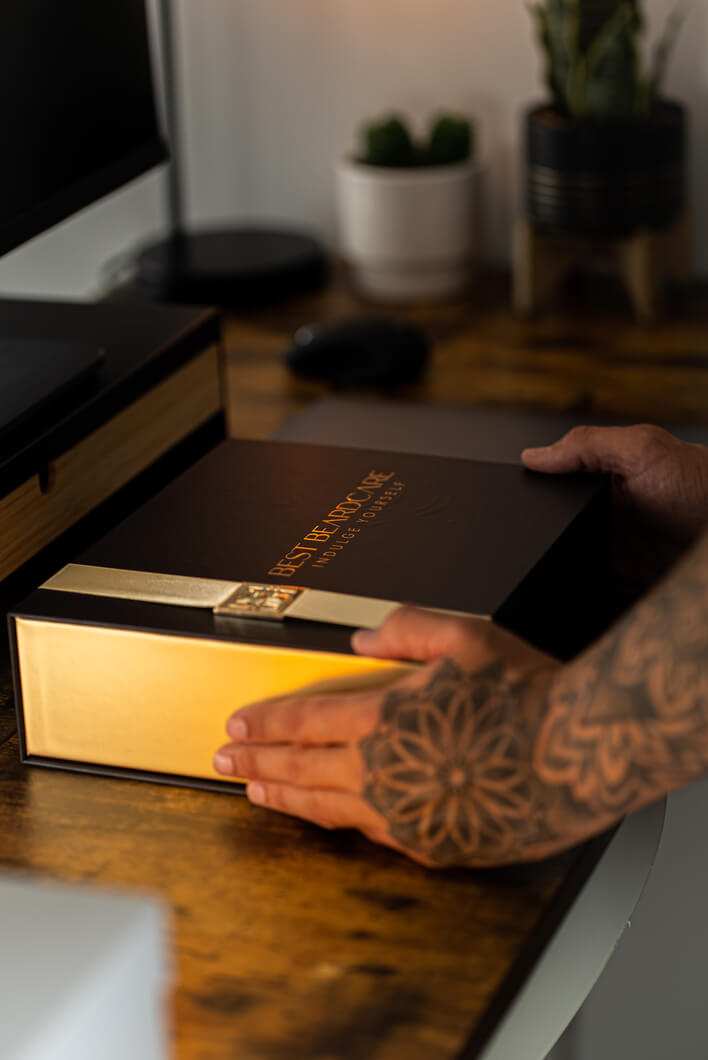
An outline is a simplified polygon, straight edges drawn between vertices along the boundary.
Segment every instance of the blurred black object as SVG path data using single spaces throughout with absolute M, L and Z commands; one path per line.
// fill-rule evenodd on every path
M 244 227 L 207 230 L 192 233 L 178 232 L 160 242 L 142 249 L 137 258 L 137 278 L 140 289 L 151 298 L 161 301 L 238 307 L 264 304 L 321 287 L 327 275 L 327 265 L 324 253 L 316 241 L 303 233 L 278 229 Z
M 94 377 L 105 358 L 104 350 L 91 343 L 75 343 L 0 337 L 0 441 L 4 442 L 5 436 L 35 418 L 37 434 L 46 426 L 45 415 L 51 406 L 63 399 L 79 399 L 81 385 Z
M 379 316 L 356 316 L 321 325 L 306 325 L 295 333 L 294 346 L 284 354 L 287 364 L 297 376 L 324 381 L 340 386 L 349 385 L 389 386 L 418 380 L 426 366 L 430 350 L 430 342 L 424 331 L 416 325 L 395 318 Z

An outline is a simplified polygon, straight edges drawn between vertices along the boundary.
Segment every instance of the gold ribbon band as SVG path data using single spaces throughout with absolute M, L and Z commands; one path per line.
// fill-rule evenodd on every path
M 209 609 L 219 617 L 273 619 L 293 618 L 370 629 L 378 628 L 390 613 L 401 605 L 396 602 L 292 586 L 268 585 L 169 575 L 71 563 L 42 584 L 41 589 L 186 607 Z M 467 613 L 434 609 L 439 613 L 461 617 L 489 618 L 489 616 L 471 616 Z

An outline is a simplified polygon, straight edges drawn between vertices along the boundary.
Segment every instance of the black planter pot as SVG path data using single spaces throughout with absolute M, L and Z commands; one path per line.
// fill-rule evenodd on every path
M 525 115 L 527 171 L 527 208 L 530 219 L 540 228 L 551 231 L 604 236 L 626 236 L 641 228 L 662 228 L 672 223 L 682 211 L 685 198 L 685 153 L 686 127 L 685 110 L 680 104 L 661 100 L 649 118 L 600 123 L 570 121 L 548 106 L 535 107 Z

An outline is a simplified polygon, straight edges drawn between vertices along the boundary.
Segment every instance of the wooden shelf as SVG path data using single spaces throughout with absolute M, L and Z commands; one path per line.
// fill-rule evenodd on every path
M 13 574 L 99 507 L 116 497 L 116 509 L 109 518 L 121 518 L 142 496 L 129 497 L 126 491 L 154 470 L 148 489 L 153 492 L 168 477 L 184 468 L 224 434 L 224 371 L 219 316 L 212 310 L 158 306 L 138 301 L 94 303 L 0 300 L 0 333 L 7 337 L 37 338 L 44 337 L 93 343 L 105 349 L 105 358 L 99 373 L 64 401 L 51 406 L 8 437 L 0 455 L 0 584 Z

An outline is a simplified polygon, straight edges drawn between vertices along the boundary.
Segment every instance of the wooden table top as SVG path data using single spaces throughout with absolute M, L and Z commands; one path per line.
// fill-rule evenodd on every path
M 391 311 L 426 328 L 434 344 L 429 370 L 420 382 L 386 391 L 345 391 L 417 402 L 571 413 L 579 418 L 595 415 L 658 423 L 708 423 L 708 285 L 698 285 L 671 300 L 664 321 L 649 327 L 635 322 L 625 295 L 611 278 L 591 277 L 564 293 L 544 315 L 521 320 L 511 312 L 509 279 L 505 272 L 488 272 L 465 300 Z M 343 278 L 337 278 L 324 292 L 287 301 L 274 308 L 231 315 L 225 321 L 231 427 L 231 433 L 248 438 L 267 438 L 288 418 L 332 390 L 325 385 L 295 379 L 281 358 L 298 326 L 362 312 L 387 312 L 354 296 Z
M 602 839 L 545 864 L 491 872 L 428 871 L 352 833 L 330 833 L 250 806 L 241 797 L 19 766 L 7 669 L 0 671 L 0 867 L 156 893 L 169 903 L 173 919 L 171 946 L 175 959 L 172 1015 L 178 1060 L 285 1060 L 291 1058 L 371 1060 L 427 1060 L 476 1055 L 600 854 Z M 688 315 L 651 330 L 634 325 L 619 298 L 600 317 L 593 303 L 531 322 L 517 321 L 508 312 L 506 281 L 491 276 L 468 302 L 408 311 L 407 315 L 428 327 L 436 342 L 431 370 L 422 382 L 398 392 L 410 400 L 571 410 L 700 423 L 708 417 L 708 301 L 699 297 Z M 296 326 L 363 308 L 340 282 L 326 292 L 272 309 L 229 317 L 226 323 L 232 431 L 244 437 L 264 437 L 327 389 L 291 380 L 280 359 Z

